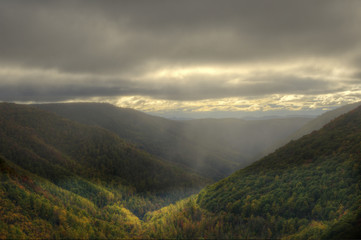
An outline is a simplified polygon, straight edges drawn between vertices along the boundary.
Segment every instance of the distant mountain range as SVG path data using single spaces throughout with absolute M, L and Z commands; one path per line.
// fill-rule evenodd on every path
M 92 103 L 70 103 L 68 104 L 41 104 L 35 106 L 44 110 L 53 112 L 66 118 L 83 123 L 102 127 L 135 144 L 140 148 L 166 161 L 172 162 L 193 170 L 205 177 L 209 177 L 216 180 L 227 176 L 234 171 L 248 165 L 267 149 L 271 148 L 276 143 L 286 138 L 308 122 L 309 118 L 270 119 L 262 120 L 220 119 L 208 119 L 177 121 L 149 115 L 135 110 L 116 107 L 110 104 Z
M 302 127 L 293 134 L 291 135 L 289 139 L 294 140 L 295 140 L 303 136 L 312 132 L 313 131 L 321 129 L 321 128 L 332 120 L 343 114 L 344 114 L 360 106 L 361 102 L 345 105 L 334 110 L 330 111 L 329 111 L 314 119 L 309 122 Z
M 259 155 L 257 159 L 258 159 L 267 155 L 272 152 L 276 149 L 284 145 L 293 140 L 296 140 L 312 132 L 320 129 L 325 125 L 334 119 L 356 108 L 361 105 L 361 102 L 356 102 L 358 103 L 349 104 L 335 109 L 327 112 L 313 119 L 312 119 L 296 131 L 287 137 L 277 142 L 265 151 L 260 155 Z

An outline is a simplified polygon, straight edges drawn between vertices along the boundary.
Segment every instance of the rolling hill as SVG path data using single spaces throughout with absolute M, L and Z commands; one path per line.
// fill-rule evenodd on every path
M 227 176 L 234 171 L 251 163 L 266 149 L 270 148 L 277 142 L 287 137 L 308 122 L 310 118 L 300 118 L 257 120 L 225 119 L 210 119 L 179 121 L 172 120 L 154 116 L 130 109 L 119 108 L 109 104 L 93 103 L 70 103 L 66 104 L 40 104 L 35 106 L 44 110 L 53 112 L 59 115 L 81 123 L 102 127 L 135 144 L 140 148 L 164 160 L 192 169 L 202 176 L 217 180 Z

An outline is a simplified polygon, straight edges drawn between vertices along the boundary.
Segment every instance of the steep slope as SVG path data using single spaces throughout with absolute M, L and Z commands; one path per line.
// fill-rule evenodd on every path
M 193 169 L 204 176 L 219 179 L 227 176 L 235 170 L 245 166 L 254 160 L 263 151 L 303 126 L 310 119 L 298 118 L 275 120 L 248 121 L 237 119 L 212 119 L 181 121 L 176 121 L 148 115 L 135 110 L 119 108 L 108 104 L 90 103 L 73 103 L 69 104 L 43 104 L 35 106 L 45 110 L 54 112 L 64 117 L 87 124 L 103 127 L 130 141 L 139 147 L 161 158 L 184 166 Z
M 322 239 L 339 238 L 361 238 L 359 228 L 360 224 L 361 198 L 361 106 L 345 115 L 341 116 L 321 129 L 290 143 L 248 167 L 240 170 L 228 177 L 204 189 L 198 196 L 182 202 L 175 206 L 171 206 L 148 215 L 148 232 L 152 237 L 165 238 L 179 237 L 188 238 L 229 238 L 233 239 L 244 238 Z
M 247 168 L 239 171 L 228 178 L 212 186 L 199 195 L 198 199 L 201 206 L 213 212 L 223 211 L 240 216 L 246 219 L 252 220 L 252 216 L 267 222 L 268 214 L 279 218 L 275 225 L 269 224 L 271 231 L 277 230 L 277 223 L 285 220 L 294 220 L 294 229 L 282 230 L 284 234 L 295 234 L 300 225 L 305 225 L 298 222 L 304 219 L 312 226 L 312 221 L 317 221 L 326 226 L 349 211 L 354 211 L 359 208 L 361 194 L 360 187 L 361 126 L 361 107 L 333 121 L 320 130 L 290 143 Z
M 114 134 L 102 128 L 83 125 L 33 107 L 21 105 L 1 103 L 0 108 L 0 154 L 19 166 L 52 182 L 68 190 L 81 194 L 82 188 L 86 188 L 88 183 L 76 180 L 78 176 L 92 182 L 101 183 L 107 186 L 121 190 L 126 187 L 128 192 L 143 193 L 149 192 L 158 196 L 169 196 L 169 194 L 180 197 L 195 191 L 210 181 L 186 171 L 170 163 L 166 163 L 124 141 Z M 78 186 L 74 187 L 74 180 Z

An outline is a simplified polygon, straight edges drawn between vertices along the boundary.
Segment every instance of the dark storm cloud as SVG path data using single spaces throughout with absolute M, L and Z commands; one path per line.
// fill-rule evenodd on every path
M 135 86 L 128 81 L 110 80 L 103 81 L 87 78 L 83 81 L 59 81 L 56 79 L 47 79 L 50 81 L 40 81 L 36 78 L 28 77 L 26 80 L 16 79 L 16 81 L 7 81 L 1 84 L 0 92 L 1 100 L 6 101 L 63 101 L 71 99 L 77 99 L 87 97 L 117 96 L 122 95 L 127 95 L 135 91 Z
M 232 96 L 245 96 L 278 93 L 299 93 L 308 94 L 331 91 L 341 87 L 322 79 L 273 74 L 266 78 L 257 79 L 249 75 L 250 82 L 227 86 L 225 77 L 194 76 L 181 84 L 172 78 L 167 82 L 149 82 L 142 76 L 162 68 L 202 66 L 224 66 L 265 62 L 269 64 L 286 63 L 309 58 L 322 59 L 343 59 L 345 63 L 357 66 L 352 59 L 359 59 L 361 47 L 359 24 L 361 20 L 361 1 L 214 1 L 86 1 L 0 1 L 0 66 L 14 66 L 18 68 L 43 70 L 52 69 L 68 74 L 89 74 L 80 82 L 73 82 L 65 77 L 53 79 L 51 75 L 41 81 L 24 76 L 24 80 L 12 81 L 13 76 L 6 74 L 0 75 L 0 100 L 19 99 L 66 99 L 91 96 L 109 96 L 139 94 L 170 99 L 197 99 Z M 104 76 L 114 76 L 107 80 L 96 80 Z

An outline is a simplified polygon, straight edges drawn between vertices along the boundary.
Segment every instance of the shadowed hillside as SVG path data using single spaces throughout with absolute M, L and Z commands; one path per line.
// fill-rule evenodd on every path
M 88 126 L 65 119 L 51 113 L 29 106 L 2 103 L 0 107 L 0 154 L 18 166 L 46 179 L 59 186 L 80 195 L 92 198 L 94 202 L 100 206 L 106 205 L 109 199 L 97 190 L 99 185 L 124 195 L 121 199 L 127 202 L 128 206 L 140 216 L 150 209 L 154 209 L 165 204 L 195 192 L 210 181 L 171 163 L 160 160 L 146 152 L 138 149 L 133 145 L 121 139 L 116 135 L 102 128 Z M 155 196 L 153 200 L 136 204 L 133 197 L 127 198 L 135 194 Z

